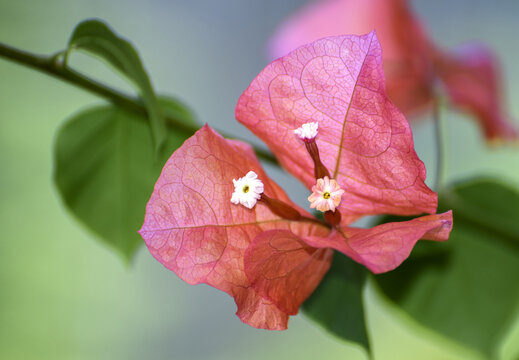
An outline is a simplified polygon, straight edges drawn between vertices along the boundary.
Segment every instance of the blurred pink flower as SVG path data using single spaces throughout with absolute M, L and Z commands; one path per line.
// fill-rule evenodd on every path
M 394 103 L 406 114 L 415 115 L 429 109 L 434 101 L 434 87 L 436 77 L 442 82 L 452 104 L 469 113 L 477 120 L 487 140 L 514 140 L 518 138 L 519 133 L 508 119 L 501 102 L 501 88 L 498 62 L 487 48 L 477 43 L 451 53 L 440 50 L 434 45 L 409 7 L 406 0 L 318 0 L 306 6 L 283 23 L 270 42 L 269 51 L 273 59 L 282 56 L 302 45 L 327 36 L 346 34 L 363 34 L 375 29 L 382 45 L 385 74 L 387 78 L 387 92 Z

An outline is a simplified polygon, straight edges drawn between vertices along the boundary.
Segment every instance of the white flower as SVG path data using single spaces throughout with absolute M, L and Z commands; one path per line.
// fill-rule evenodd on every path
M 324 179 L 318 179 L 316 184 L 312 188 L 312 194 L 307 198 L 311 203 L 310 207 L 315 208 L 320 211 L 325 212 L 329 210 L 334 211 L 339 205 L 341 201 L 341 196 L 345 191 L 341 189 L 336 181 L 325 176 Z
M 317 135 L 318 131 L 318 122 L 309 122 L 311 123 L 306 123 L 304 124 L 300 127 L 292 131 L 302 140 L 305 141 L 313 140 Z
M 231 198 L 231 203 L 236 204 L 241 204 L 247 208 L 252 209 L 260 198 L 264 190 L 264 186 L 261 180 L 257 179 L 257 174 L 253 171 L 249 171 L 245 176 L 237 180 L 233 178 L 233 183 L 235 188 Z

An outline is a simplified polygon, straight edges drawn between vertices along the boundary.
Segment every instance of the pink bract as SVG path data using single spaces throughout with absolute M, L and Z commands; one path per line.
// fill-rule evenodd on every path
M 190 284 L 206 283 L 233 296 L 238 307 L 237 314 L 242 321 L 256 327 L 279 330 L 287 328 L 288 314 L 279 309 L 271 300 L 258 294 L 245 274 L 244 263 L 245 251 L 255 238 L 269 230 L 284 230 L 296 234 L 312 234 L 324 236 L 330 231 L 326 228 L 300 222 L 292 222 L 276 217 L 264 204 L 258 203 L 252 211 L 240 205 L 231 204 L 230 199 L 234 188 L 232 179 L 241 177 L 251 170 L 257 173 L 264 185 L 266 194 L 296 207 L 287 196 L 263 171 L 250 146 L 241 142 L 224 139 L 206 125 L 172 154 L 165 165 L 146 208 L 145 222 L 140 232 L 151 254 L 160 262 Z M 329 266 L 332 252 L 329 248 L 314 251 L 316 268 L 322 269 L 316 275 L 320 280 Z
M 326 38 L 304 46 L 284 57 L 274 61 L 261 72 L 239 99 L 236 109 L 236 118 L 264 141 L 287 170 L 304 183 L 309 191 L 315 183 L 312 160 L 302 142 L 291 131 L 308 122 L 319 122 L 319 132 L 316 140 L 323 163 L 332 176 L 346 192 L 339 207 L 344 223 L 348 224 L 362 216 L 387 213 L 405 215 L 436 212 L 437 195 L 425 185 L 425 167 L 415 152 L 411 130 L 404 116 L 386 96 L 380 45 L 374 32 L 361 36 L 341 36 Z
M 327 36 L 346 34 L 363 34 L 375 29 L 380 39 L 383 49 L 384 68 L 387 79 L 387 93 L 400 110 L 409 115 L 416 115 L 430 108 L 434 100 L 435 77 L 439 79 L 443 84 L 452 104 L 474 116 L 480 125 L 486 140 L 513 140 L 518 138 L 517 130 L 506 116 L 501 101 L 500 73 L 498 63 L 489 50 L 481 45 L 470 45 L 470 52 L 457 50 L 452 53 L 443 52 L 434 45 L 411 10 L 406 0 L 318 0 L 306 6 L 285 21 L 270 42 L 269 51 L 273 58 L 282 56 L 302 45 Z
M 487 47 L 477 44 L 468 44 L 451 53 L 443 53 L 437 50 L 435 58 L 436 70 L 445 85 L 446 90 L 452 102 L 472 115 L 478 121 L 486 139 L 491 141 L 518 140 L 519 132 L 509 120 L 503 110 L 499 69 L 497 60 Z
M 364 215 L 386 213 L 410 215 L 436 211 L 437 197 L 425 184 L 425 168 L 414 151 L 411 131 L 403 116 L 386 97 L 381 62 L 381 51 L 375 33 L 362 36 L 346 36 L 324 39 L 303 47 L 268 66 L 242 95 L 236 109 L 237 118 L 266 141 L 281 163 L 309 188 L 315 184 L 313 166 L 303 144 L 291 131 L 310 119 L 319 123 L 319 132 L 316 138 L 323 162 L 345 193 L 338 209 L 343 215 L 343 221 L 334 228 L 310 219 L 311 215 L 291 202 L 287 195 L 263 171 L 250 146 L 239 141 L 226 140 L 206 125 L 174 152 L 164 167 L 147 206 L 144 224 L 140 232 L 151 254 L 160 262 L 190 284 L 206 283 L 231 295 L 237 304 L 237 314 L 242 321 L 254 327 L 275 330 L 285 329 L 290 315 L 294 315 L 318 285 L 330 266 L 334 249 L 347 255 L 376 273 L 392 270 L 407 258 L 416 242 L 422 238 L 437 241 L 447 240 L 452 224 L 452 213 L 428 215 L 404 222 L 383 224 L 370 229 L 350 228 L 349 222 Z M 305 218 L 288 221 L 274 214 L 266 201 L 260 201 L 251 209 L 230 202 L 234 189 L 233 180 L 241 177 L 253 170 L 264 185 L 264 194 L 272 202 L 281 201 L 299 212 Z

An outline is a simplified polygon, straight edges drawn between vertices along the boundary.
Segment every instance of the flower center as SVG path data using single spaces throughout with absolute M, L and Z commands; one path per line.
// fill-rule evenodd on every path
M 339 205 L 341 201 L 341 197 L 344 192 L 335 180 L 326 176 L 323 178 L 319 178 L 316 183 L 312 188 L 312 193 L 307 199 L 311 202 L 310 207 L 326 213 L 328 211 L 335 212 L 335 210 Z
M 249 189 L 249 185 L 245 185 L 242 190 L 244 193 L 248 193 L 250 188 Z

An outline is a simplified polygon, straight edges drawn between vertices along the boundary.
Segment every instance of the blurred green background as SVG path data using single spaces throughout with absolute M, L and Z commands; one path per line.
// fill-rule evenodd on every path
M 115 253 L 96 240 L 64 210 L 52 182 L 52 144 L 57 128 L 68 116 L 89 105 L 103 103 L 100 99 L 47 76 L 0 59 L 0 222 L 2 233 L 0 244 L 0 359 L 237 359 L 334 358 L 365 359 L 359 348 L 334 338 L 303 316 L 294 317 L 286 332 L 268 332 L 247 327 L 234 315 L 235 305 L 229 296 L 205 285 L 189 286 L 160 265 L 143 247 L 130 267 L 126 267 Z M 0 41 L 38 53 L 50 53 L 63 49 L 74 26 L 85 18 L 96 17 L 106 20 L 116 31 L 130 39 L 138 49 L 157 90 L 180 98 L 194 110 L 200 121 L 258 143 L 247 130 L 234 120 L 234 106 L 239 96 L 258 72 L 266 65 L 265 44 L 278 23 L 306 1 L 199 0 L 191 1 L 80 0 L 12 1 L 0 0 Z M 519 2 L 512 0 L 491 2 L 479 0 L 426 1 L 420 0 L 412 3 L 438 44 L 451 46 L 477 38 L 491 45 L 502 61 L 510 113 L 519 118 L 519 51 L 517 45 Z M 478 359 L 477 354 L 421 327 L 391 306 L 371 286 L 366 289 L 369 321 L 376 359 Z M 449 149 L 448 179 L 452 180 L 482 173 L 495 175 L 519 185 L 519 147 L 489 150 L 483 145 L 478 131 L 469 118 L 446 111 Z M 431 123 L 424 122 L 415 126 L 416 149 L 428 167 L 429 179 L 433 179 L 435 162 Z M 71 63 L 98 78 L 130 92 L 127 85 L 98 62 L 76 55 Z M 270 166 L 268 172 L 296 199 L 306 199 L 306 192 L 301 185 Z M 503 359 L 514 359 L 519 350 L 519 325 L 514 325 L 501 347 Z

